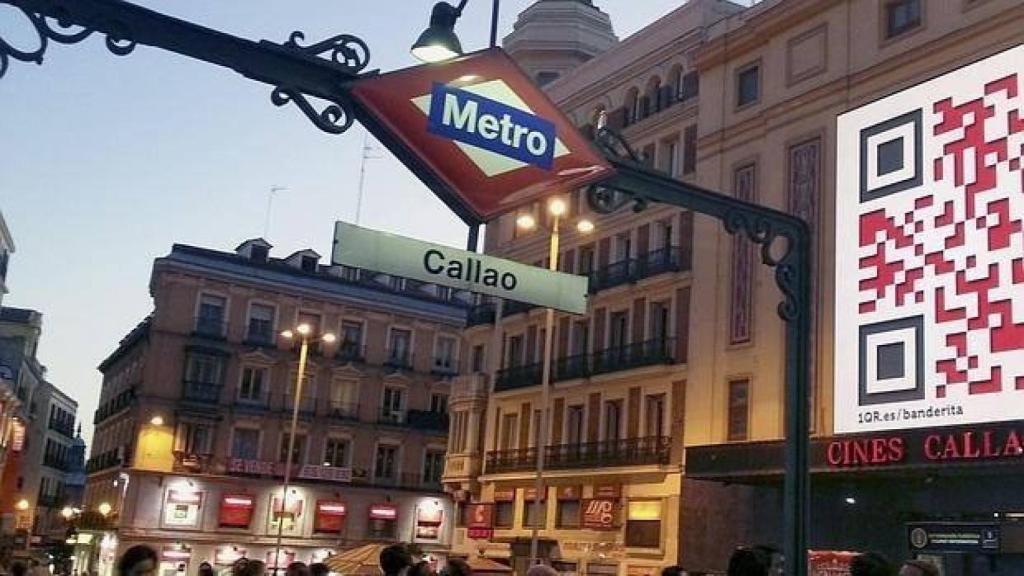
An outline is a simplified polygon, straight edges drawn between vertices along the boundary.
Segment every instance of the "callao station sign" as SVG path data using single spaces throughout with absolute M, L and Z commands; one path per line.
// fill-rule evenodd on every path
M 611 176 L 613 169 L 601 154 L 597 153 L 566 117 L 503 50 L 496 48 L 477 52 L 439 64 L 423 65 L 356 81 L 350 89 L 353 96 L 376 123 L 416 155 L 433 179 L 449 190 L 438 193 L 444 201 L 468 222 L 483 223 L 510 209 L 553 194 L 563 194 Z

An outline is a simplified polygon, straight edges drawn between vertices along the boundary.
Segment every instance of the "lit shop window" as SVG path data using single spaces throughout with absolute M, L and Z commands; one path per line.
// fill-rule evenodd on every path
M 627 547 L 659 548 L 661 541 L 662 502 L 658 500 L 638 500 L 629 502 L 627 508 L 626 543 Z
M 202 504 L 204 493 L 183 488 L 181 489 L 168 489 L 163 514 L 163 523 L 165 527 L 184 528 L 199 528 Z

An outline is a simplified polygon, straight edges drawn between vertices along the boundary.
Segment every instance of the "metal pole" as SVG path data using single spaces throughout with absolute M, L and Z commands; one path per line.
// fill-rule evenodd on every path
M 493 0 L 492 5 L 491 27 L 490 32 L 490 47 L 493 48 L 497 46 L 498 21 L 500 9 L 500 0 Z
M 540 423 L 536 443 L 537 462 L 536 469 L 534 511 L 535 520 L 531 533 L 531 562 L 535 564 L 539 563 L 539 534 L 542 506 L 546 504 L 543 481 L 545 458 L 545 450 L 547 443 L 548 413 L 550 398 L 550 383 L 552 356 L 552 348 L 554 321 L 554 310 L 550 307 L 545 310 L 545 330 L 541 390 L 541 408 Z M 559 244 L 559 216 L 555 214 L 551 234 L 549 256 L 549 270 L 557 272 L 558 266 Z
M 280 569 L 284 516 L 288 509 L 288 496 L 290 485 L 294 451 L 299 412 L 299 406 L 302 392 L 308 347 L 308 336 L 302 336 L 298 369 L 293 400 L 293 409 L 288 447 L 285 463 L 281 514 L 278 520 L 278 528 L 276 540 L 276 548 L 274 560 L 273 574 L 277 574 Z
M 467 251 L 473 252 L 477 252 L 479 232 L 480 228 L 480 224 L 473 224 L 469 226 L 467 241 Z

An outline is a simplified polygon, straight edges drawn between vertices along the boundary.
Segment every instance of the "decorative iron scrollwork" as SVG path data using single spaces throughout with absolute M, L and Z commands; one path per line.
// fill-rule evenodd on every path
M 93 29 L 82 27 L 70 32 L 68 30 L 75 27 L 70 21 L 70 13 L 66 6 L 58 7 L 58 15 L 54 18 L 32 13 L 5 1 L 0 0 L 0 4 L 11 5 L 22 13 L 37 33 L 38 45 L 34 50 L 22 50 L 14 47 L 0 36 L 0 79 L 6 72 L 11 58 L 23 62 L 42 63 L 50 41 L 68 45 L 82 42 L 94 33 Z M 131 53 L 136 45 L 132 31 L 121 21 L 112 21 L 107 23 L 107 28 L 114 31 L 106 35 L 105 44 L 112 53 L 121 56 Z
M 635 151 L 624 137 L 618 132 L 604 126 L 600 126 L 595 135 L 595 143 L 602 152 L 609 156 L 628 159 L 639 164 L 643 160 L 639 154 Z
M 350 73 L 356 74 L 362 71 L 369 64 L 370 54 L 368 46 L 363 40 L 353 35 L 341 34 L 308 46 L 303 46 L 298 43 L 306 38 L 302 31 L 293 31 L 283 46 L 308 55 L 319 56 L 329 52 L 330 60 L 342 66 Z
M 277 106 L 283 106 L 290 102 L 294 102 L 316 127 L 325 132 L 332 134 L 340 134 L 344 132 L 353 124 L 354 116 L 345 104 L 337 103 L 331 103 L 322 110 L 318 112 L 309 101 L 304 94 L 292 88 L 281 86 L 277 86 L 271 94 L 271 102 Z

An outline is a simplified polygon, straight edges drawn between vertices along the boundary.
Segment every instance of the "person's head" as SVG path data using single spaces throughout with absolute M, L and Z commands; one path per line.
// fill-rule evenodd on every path
M 214 571 L 212 566 L 209 562 L 205 562 L 205 561 L 199 564 L 198 571 L 198 576 L 214 576 Z
M 434 571 L 431 566 L 429 562 L 425 561 L 420 561 L 411 568 L 409 572 L 409 576 L 436 576 Z
M 234 576 L 264 576 L 266 571 L 266 566 L 264 562 L 257 560 L 251 560 L 243 558 L 235 562 L 232 572 Z
M 906 560 L 900 570 L 899 576 L 939 576 L 940 572 L 934 564 L 923 560 Z
M 730 558 L 726 576 L 769 576 L 770 558 L 763 550 L 758 548 L 740 547 L 735 550 Z
M 286 576 L 309 576 L 309 570 L 306 564 L 301 562 L 293 562 L 289 564 L 286 570 Z
M 677 565 L 671 565 L 673 566 L 668 566 L 662 569 L 661 576 L 682 576 L 683 571 L 682 567 Z
M 309 572 L 310 576 L 327 576 L 330 572 L 330 568 L 326 564 L 322 563 L 314 563 L 309 566 Z
M 558 572 L 548 565 L 544 564 L 535 564 L 528 569 L 526 576 L 558 576 Z
M 447 562 L 444 572 L 446 576 L 472 576 L 473 572 L 472 569 L 466 560 L 459 558 L 450 558 Z
M 384 548 L 380 553 L 379 559 L 381 568 L 383 572 L 386 576 L 395 576 L 404 569 L 413 566 L 413 557 L 404 544 L 394 544 Z
M 26 576 L 28 571 L 28 567 L 22 562 L 18 561 L 13 563 L 10 568 L 10 572 L 11 576 Z
M 855 556 L 851 562 L 850 571 L 850 576 L 892 576 L 892 572 L 891 567 L 888 561 L 883 555 L 873 552 L 868 552 Z
M 127 549 L 121 557 L 117 564 L 117 573 L 121 576 L 152 576 L 156 573 L 158 561 L 158 557 L 156 551 L 149 547 L 144 545 L 138 545 Z

